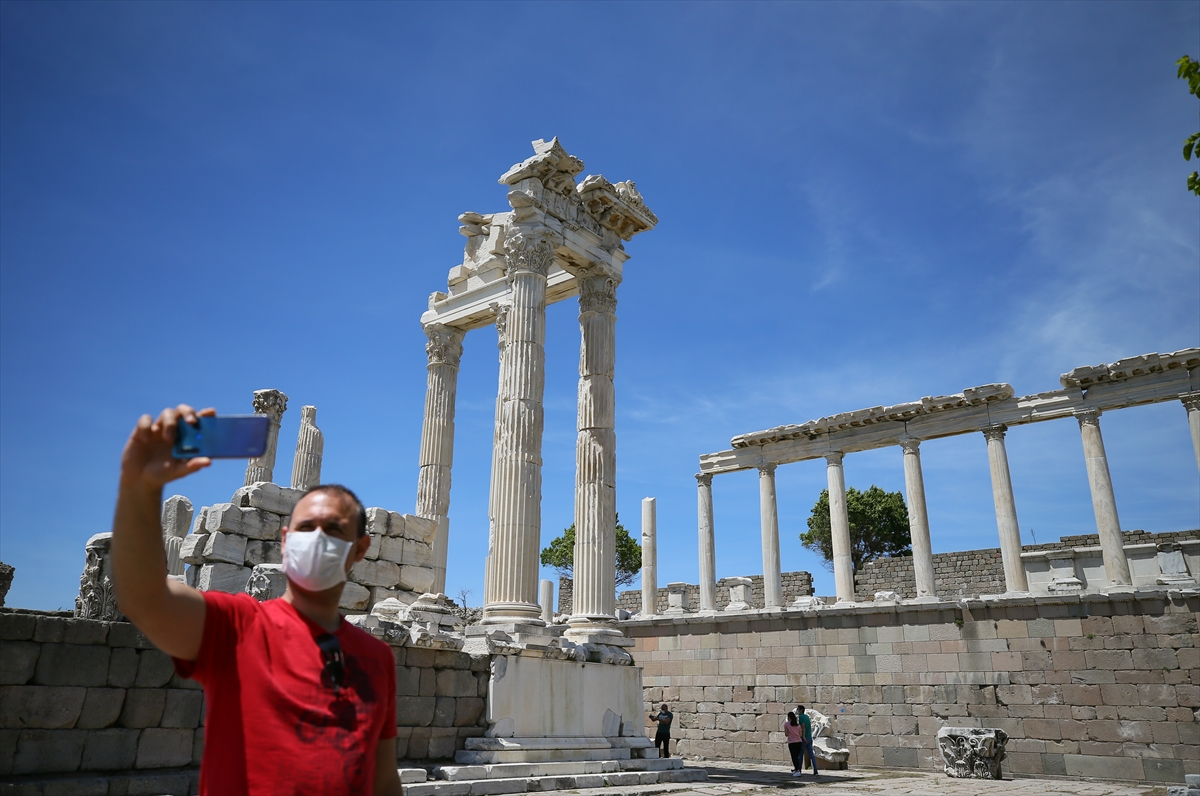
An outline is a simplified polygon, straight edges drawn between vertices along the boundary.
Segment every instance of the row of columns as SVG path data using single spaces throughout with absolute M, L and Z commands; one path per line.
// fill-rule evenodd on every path
M 1132 581 L 1099 423 L 1100 410 L 1084 410 L 1074 413 L 1080 429 L 1091 496 L 1107 581 L 1114 586 L 1130 586 Z M 1001 424 L 982 429 L 986 441 L 993 498 L 1007 592 L 1028 592 L 1028 582 L 1021 557 L 1022 545 L 1005 444 L 1006 425 Z M 936 598 L 936 587 L 929 524 L 920 457 L 920 439 L 901 440 L 910 528 L 916 597 Z M 855 587 L 842 451 L 826 453 L 835 588 L 838 601 L 854 601 Z M 766 609 L 783 605 L 775 476 L 776 464 L 759 465 L 760 517 Z M 712 484 L 712 473 L 698 473 L 698 524 L 700 559 L 700 610 L 716 610 L 716 586 Z M 1187 413 L 1198 468 L 1200 468 L 1200 392 L 1180 396 Z
M 555 260 L 554 244 L 543 230 L 513 230 L 505 242 L 509 304 L 493 306 L 501 354 L 489 503 L 489 541 L 486 562 L 483 624 L 546 624 L 539 600 L 539 573 L 542 442 L 544 423 L 546 278 Z M 614 389 L 616 287 L 620 281 L 614 270 L 597 264 L 578 273 L 581 339 L 575 515 L 574 607 L 568 633 L 583 637 L 621 635 L 615 628 L 615 412 Z M 428 375 L 416 514 L 438 520 L 434 546 L 434 591 L 444 591 L 449 541 L 449 507 L 453 450 L 455 393 L 464 331 L 432 323 L 427 328 Z

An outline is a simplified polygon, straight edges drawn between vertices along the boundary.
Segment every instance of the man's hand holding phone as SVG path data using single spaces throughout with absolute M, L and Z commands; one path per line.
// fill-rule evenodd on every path
M 210 465 L 212 460 L 207 457 L 180 459 L 173 456 L 173 448 L 176 442 L 179 422 L 196 424 L 199 417 L 216 417 L 216 410 L 210 407 L 198 412 L 188 405 L 181 404 L 176 407 L 164 409 L 155 420 L 148 414 L 140 417 L 124 449 L 121 466 L 121 486 L 139 485 L 158 490 L 167 483 L 198 471 Z

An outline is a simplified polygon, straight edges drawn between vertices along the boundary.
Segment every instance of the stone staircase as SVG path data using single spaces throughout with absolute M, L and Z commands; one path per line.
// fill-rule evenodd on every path
M 582 760 L 558 762 L 495 763 L 483 765 L 448 765 L 433 768 L 434 781 L 425 781 L 426 773 L 424 769 L 401 769 L 402 793 L 406 796 L 478 796 L 589 788 L 634 786 L 673 782 L 698 782 L 707 780 L 707 772 L 702 769 L 685 768 L 681 759 L 636 758 L 617 760 Z

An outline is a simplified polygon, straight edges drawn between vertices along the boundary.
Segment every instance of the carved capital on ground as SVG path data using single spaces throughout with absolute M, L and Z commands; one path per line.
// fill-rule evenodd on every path
M 1099 427 L 1099 419 L 1102 413 L 1099 409 L 1088 409 L 1074 412 L 1074 416 L 1077 420 L 1081 428 L 1088 425 Z
M 288 396 L 280 391 L 274 389 L 256 390 L 253 397 L 253 406 L 255 414 L 262 414 L 268 416 L 272 422 L 279 423 L 287 407 Z
M 602 273 L 594 274 L 581 274 L 577 280 L 580 292 L 579 303 L 581 313 L 595 312 L 613 314 L 617 306 L 616 291 L 618 280 L 612 276 Z
M 504 245 L 507 266 L 506 275 L 510 281 L 516 273 L 529 272 L 545 277 L 553 264 L 555 257 L 553 244 L 543 235 L 519 232 L 505 240 Z
M 1007 425 L 999 424 L 982 429 L 982 433 L 988 441 L 1003 441 L 1007 430 Z
M 832 451 L 825 454 L 824 458 L 826 459 L 828 466 L 841 466 L 844 458 L 844 453 L 840 451 Z
M 1200 411 L 1200 392 L 1182 394 L 1179 398 L 1188 412 L 1196 411 Z
M 463 348 L 462 343 L 466 331 L 453 327 L 449 327 L 442 324 L 432 324 L 424 328 L 428 338 L 426 349 L 429 366 L 440 365 L 447 365 L 458 368 Z
M 698 486 L 707 488 L 711 486 L 713 476 L 709 473 L 696 473 L 695 477 L 698 483 Z

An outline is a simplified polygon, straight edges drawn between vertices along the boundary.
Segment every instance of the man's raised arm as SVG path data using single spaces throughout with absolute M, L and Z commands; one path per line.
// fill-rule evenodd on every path
M 174 409 L 165 409 L 155 421 L 147 414 L 140 418 L 124 449 L 113 529 L 112 552 L 115 591 L 119 608 L 161 651 L 184 660 L 195 660 L 199 652 L 205 621 L 205 602 L 200 592 L 177 581 L 168 580 L 160 519 L 163 487 L 167 483 L 197 471 L 211 464 L 208 458 L 174 459 L 172 452 L 178 422 L 195 422 L 197 415 L 214 415 L 216 410 L 207 409 L 197 413 L 189 406 L 181 405 Z

